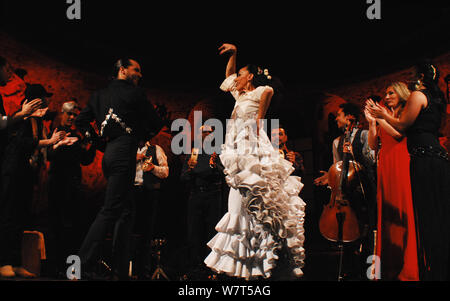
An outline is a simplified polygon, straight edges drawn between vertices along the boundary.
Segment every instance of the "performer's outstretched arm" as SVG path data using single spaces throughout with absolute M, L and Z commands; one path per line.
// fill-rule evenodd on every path
M 225 53 L 230 52 L 231 54 L 228 61 L 226 68 L 226 78 L 230 76 L 231 75 L 236 73 L 236 59 L 237 49 L 235 45 L 229 44 L 224 43 L 221 47 L 219 47 L 220 52 L 219 54 L 221 55 Z

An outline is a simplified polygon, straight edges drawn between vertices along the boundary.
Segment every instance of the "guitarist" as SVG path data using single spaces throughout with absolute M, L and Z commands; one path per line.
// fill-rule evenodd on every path
M 353 200 L 352 205 L 357 213 L 360 222 L 362 227 L 361 240 L 361 259 L 365 262 L 368 256 L 373 254 L 373 232 L 376 228 L 376 195 L 375 152 L 371 150 L 368 144 L 368 131 L 354 126 L 350 136 L 350 141 L 349 145 L 344 145 L 344 131 L 352 123 L 358 123 L 360 115 L 360 110 L 357 105 L 350 103 L 345 103 L 340 105 L 335 119 L 338 127 L 343 133 L 343 134 L 335 139 L 332 144 L 333 164 L 342 160 L 344 151 L 351 152 L 351 160 L 358 162 L 364 167 L 359 176 L 362 184 L 349 197 Z M 314 180 L 314 184 L 318 186 L 328 185 L 328 172 L 324 171 L 320 171 L 322 175 Z M 365 272 L 361 275 L 365 276 Z

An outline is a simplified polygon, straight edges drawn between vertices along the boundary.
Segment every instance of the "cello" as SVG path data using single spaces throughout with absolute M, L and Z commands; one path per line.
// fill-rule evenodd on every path
M 346 129 L 344 140 L 344 148 L 342 161 L 338 161 L 329 168 L 328 175 L 328 184 L 331 191 L 330 201 L 324 207 L 319 222 L 320 233 L 328 240 L 339 243 L 348 242 L 352 242 L 356 240 L 360 237 L 360 229 L 357 217 L 351 206 L 350 194 L 360 183 L 358 174 L 362 170 L 362 166 L 352 158 L 352 154 L 350 148 L 350 137 L 356 122 L 352 119 Z

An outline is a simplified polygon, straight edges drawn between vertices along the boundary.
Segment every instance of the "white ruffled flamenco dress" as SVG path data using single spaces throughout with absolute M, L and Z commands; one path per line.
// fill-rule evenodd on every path
M 218 273 L 224 273 L 229 276 L 250 279 L 260 277 L 269 278 L 278 258 L 277 253 L 285 242 L 289 250 L 294 274 L 298 276 L 304 275 L 301 269 L 304 265 L 305 252 L 303 245 L 305 237 L 303 228 L 305 204 L 303 200 L 298 196 L 303 186 L 299 177 L 289 175 L 295 170 L 290 162 L 280 157 L 279 152 L 272 145 L 266 133 L 261 128 L 258 137 L 255 130 L 257 114 L 262 93 L 268 86 L 262 86 L 248 92 L 241 94 L 235 89 L 234 82 L 236 73 L 225 79 L 221 86 L 222 90 L 231 92 L 236 101 L 231 118 L 228 123 L 225 141 L 220 158 L 223 165 L 227 183 L 230 187 L 228 203 L 228 211 L 214 228 L 219 232 L 206 244 L 211 248 L 211 252 L 204 261 L 207 266 Z

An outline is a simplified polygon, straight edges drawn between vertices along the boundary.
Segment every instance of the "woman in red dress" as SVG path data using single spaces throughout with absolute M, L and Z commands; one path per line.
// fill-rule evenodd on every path
M 391 126 L 383 119 L 374 119 L 366 109 L 365 114 L 369 124 L 369 146 L 375 150 L 379 148 L 377 174 L 378 174 L 377 187 L 377 197 L 378 211 L 376 256 L 379 256 L 381 268 L 381 279 L 388 280 L 415 281 L 419 280 L 415 226 L 410 179 L 410 160 L 405 137 Z M 385 104 L 393 116 L 397 117 L 401 114 L 410 93 L 405 83 L 399 82 L 394 82 L 386 88 Z M 381 143 L 380 149 L 378 141 Z

